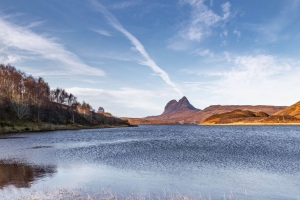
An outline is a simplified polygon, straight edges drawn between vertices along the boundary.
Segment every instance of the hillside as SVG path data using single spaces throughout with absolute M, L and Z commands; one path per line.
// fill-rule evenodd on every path
M 281 116 L 287 115 L 295 117 L 300 119 L 300 101 L 282 110 L 275 113 L 274 115 Z
M 189 124 L 199 124 L 203 122 L 207 118 L 212 115 L 222 113 L 229 112 L 235 110 L 248 110 L 254 112 L 264 112 L 271 115 L 281 110 L 286 108 L 286 106 L 279 106 L 257 105 L 213 105 L 206 108 L 202 110 L 195 108 L 189 101 L 186 97 L 184 97 L 178 101 L 174 100 L 169 101 L 166 105 L 164 111 L 161 115 L 155 116 L 151 116 L 143 118 L 135 118 L 133 121 L 131 118 L 127 118 L 130 123 L 133 124 L 175 124 L 179 123 L 184 124 L 182 123 Z
M 285 108 L 280 111 L 279 111 L 272 115 L 268 115 L 267 113 L 263 112 L 255 112 L 244 110 L 235 110 L 230 112 L 226 112 L 219 114 L 214 114 L 211 116 L 205 119 L 202 124 L 279 124 L 300 123 L 300 117 L 299 113 L 300 109 L 300 102 L 297 102 L 297 103 Z
M 51 90 L 47 82 L 46 83 L 42 77 L 35 78 L 24 73 L 9 65 L 1 65 L 0 66 L 0 132 L 9 132 L 32 131 L 62 129 L 72 129 L 98 127 L 119 126 L 130 126 L 128 122 L 112 116 L 104 112 L 104 110 L 101 106 L 101 113 L 94 110 L 91 105 L 83 101 L 81 104 L 74 95 L 67 93 L 64 89 L 58 88 Z
M 204 120 L 202 124 L 223 124 L 238 123 L 236 122 L 243 123 L 252 123 L 259 122 L 265 118 L 266 118 L 270 116 L 266 113 L 264 112 L 254 112 L 247 110 L 234 110 L 232 111 L 219 114 L 215 114 L 211 116 Z

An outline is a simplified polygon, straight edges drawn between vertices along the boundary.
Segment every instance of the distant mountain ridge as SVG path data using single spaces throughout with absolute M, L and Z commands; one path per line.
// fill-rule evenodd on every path
M 126 118 L 130 123 L 135 124 L 174 124 L 179 123 L 184 124 L 182 123 L 189 124 L 200 124 L 207 118 L 215 114 L 218 114 L 228 112 L 235 110 L 248 110 L 252 112 L 263 112 L 271 115 L 288 107 L 285 106 L 279 106 L 257 105 L 212 105 L 202 110 L 195 107 L 190 103 L 188 99 L 184 95 L 179 101 L 173 100 L 169 101 L 166 105 L 164 111 L 161 115 L 154 116 L 150 116 L 143 118 L 136 118 L 132 121 L 130 118 Z

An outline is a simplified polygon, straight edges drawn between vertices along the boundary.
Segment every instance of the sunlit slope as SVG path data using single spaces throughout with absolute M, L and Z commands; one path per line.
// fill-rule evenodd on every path
M 222 113 L 220 114 L 215 114 L 209 117 L 203 121 L 203 124 L 221 124 L 238 123 L 236 122 L 245 123 L 253 123 L 258 122 L 267 117 L 269 117 L 269 115 L 267 113 L 263 112 L 254 112 L 247 110 L 234 110 L 234 111 Z
M 275 113 L 274 115 L 285 116 L 283 115 L 288 115 L 293 116 L 300 119 L 300 101 L 282 110 Z

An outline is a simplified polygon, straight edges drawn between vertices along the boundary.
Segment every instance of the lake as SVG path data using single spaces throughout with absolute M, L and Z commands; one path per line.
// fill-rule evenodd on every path
M 138 127 L 103 129 L 96 129 L 32 133 L 4 134 L 0 135 L 0 199 L 12 199 L 28 195 L 34 192 L 45 192 L 65 189 L 91 194 L 99 193 L 103 190 L 118 194 L 121 200 L 123 195 L 135 193 L 137 195 L 144 196 L 180 194 L 207 199 L 283 199 L 300 200 L 300 126 L 209 126 L 187 125 L 142 125 Z

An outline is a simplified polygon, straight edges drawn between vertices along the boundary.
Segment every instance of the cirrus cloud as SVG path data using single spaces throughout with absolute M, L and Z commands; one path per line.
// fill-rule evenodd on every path
M 8 62 L 12 63 L 23 60 L 24 61 L 32 59 L 37 60 L 37 59 L 41 60 L 43 59 L 61 62 L 61 66 L 58 74 L 80 74 L 100 76 L 104 76 L 106 74 L 100 69 L 94 68 L 85 64 L 79 59 L 77 55 L 69 51 L 62 45 L 56 42 L 54 38 L 50 38 L 42 35 L 37 34 L 30 29 L 31 25 L 28 27 L 24 27 L 14 24 L 10 22 L 5 19 L 0 17 L 0 25 L 1 29 L 0 34 L 0 45 L 6 50 L 1 52 L 3 53 L 0 58 L 2 62 Z
M 182 3 L 190 5 L 192 8 L 191 17 L 189 21 L 179 33 L 184 39 L 195 41 L 200 41 L 205 37 L 210 35 L 211 33 L 211 27 L 215 26 L 219 23 L 228 19 L 230 15 L 230 11 L 231 3 L 227 2 L 221 5 L 223 13 L 223 16 L 217 14 L 212 10 L 209 8 L 204 4 L 204 0 L 182 0 Z
M 183 96 L 182 92 L 180 90 L 176 85 L 176 84 L 172 82 L 167 72 L 165 71 L 157 65 L 155 61 L 151 58 L 146 50 L 142 44 L 136 37 L 123 27 L 121 23 L 117 20 L 117 18 L 110 13 L 104 6 L 95 0 L 92 0 L 92 2 L 96 7 L 106 18 L 112 27 L 113 27 L 124 35 L 132 44 L 135 50 L 140 53 L 140 54 L 143 58 L 143 60 L 139 61 L 139 64 L 147 66 L 151 68 L 153 72 L 161 77 L 165 82 L 167 84 L 173 88 L 176 92 Z

